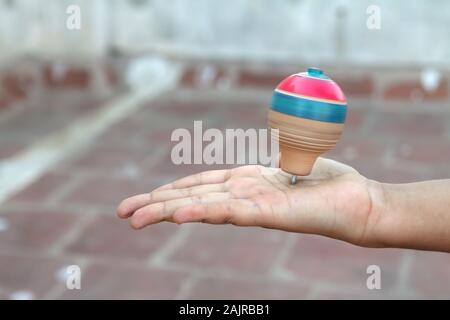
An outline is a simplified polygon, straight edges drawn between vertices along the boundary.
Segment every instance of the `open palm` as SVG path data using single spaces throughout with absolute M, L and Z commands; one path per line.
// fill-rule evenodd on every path
M 122 218 L 130 218 L 130 223 L 134 228 L 139 229 L 151 224 L 167 221 L 179 223 L 192 222 L 204 222 L 214 224 L 232 224 L 242 226 L 258 226 L 296 232 L 320 234 L 348 241 L 356 244 L 365 245 L 369 242 L 368 235 L 375 219 L 371 213 L 371 194 L 369 186 L 371 182 L 351 167 L 332 160 L 319 158 L 309 176 L 303 178 L 294 186 L 290 185 L 291 176 L 278 169 L 254 165 L 240 167 L 232 169 L 207 171 L 178 180 L 148 193 L 134 196 L 123 201 L 118 208 L 118 215 Z

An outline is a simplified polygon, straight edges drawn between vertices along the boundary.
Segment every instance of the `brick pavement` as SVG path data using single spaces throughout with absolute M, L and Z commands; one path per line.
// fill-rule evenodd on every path
M 176 166 L 170 162 L 170 134 L 174 128 L 184 127 L 192 130 L 194 120 L 205 120 L 204 126 L 219 128 L 264 128 L 267 104 L 274 84 L 286 74 L 282 71 L 239 71 L 225 66 L 217 66 L 216 78 L 209 84 L 198 82 L 202 68 L 188 68 L 178 89 L 147 103 L 137 112 L 129 116 L 92 141 L 69 159 L 60 163 L 0 206 L 0 292 L 1 299 L 19 291 L 31 292 L 34 298 L 92 299 L 115 298 L 195 299 L 244 298 L 294 299 L 313 298 L 323 299 L 436 298 L 450 298 L 450 258 L 449 254 L 393 249 L 365 249 L 322 237 L 287 233 L 265 229 L 224 226 L 159 224 L 137 232 L 115 217 L 115 206 L 124 197 L 143 192 L 183 175 L 212 168 L 204 165 Z M 348 126 L 340 143 L 328 156 L 350 164 L 369 177 L 390 182 L 406 182 L 421 179 L 450 178 L 450 109 L 448 103 L 448 82 L 444 82 L 437 92 L 423 94 L 423 101 L 417 101 L 417 87 L 412 76 L 407 84 L 381 81 L 390 77 L 383 72 L 363 73 L 347 78 L 338 70 L 335 74 L 340 77 L 348 96 L 350 112 Z M 16 122 L 0 129 L 7 136 L 15 129 L 18 135 L 37 136 L 40 130 L 57 130 L 46 125 L 61 125 L 70 120 L 70 112 L 55 118 L 45 119 L 35 110 L 34 115 L 18 117 Z M 66 290 L 60 273 L 69 264 L 79 264 L 83 269 L 82 290 Z M 366 290 L 366 266 L 378 264 L 382 271 L 382 291 Z M 17 151 L 6 143 L 1 145 L 0 152 L 13 153 Z M 76 97 L 68 101 L 77 107 L 83 105 Z M 50 106 L 57 98 L 50 95 L 46 97 Z M 76 80 L 83 83 L 84 75 L 76 73 Z

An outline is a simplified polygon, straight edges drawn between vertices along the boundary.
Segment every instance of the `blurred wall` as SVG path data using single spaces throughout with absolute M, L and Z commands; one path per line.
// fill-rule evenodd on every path
M 311 63 L 401 64 L 438 65 L 446 65 L 450 56 L 450 42 L 448 36 L 450 17 L 450 1 L 442 0 L 376 1 L 328 0 L 288 0 L 284 1 L 262 0 L 253 1 L 243 0 L 214 1 L 208 0 L 67 0 L 2 0 L 0 4 L 0 60 L 18 54 L 63 55 L 79 57 L 103 55 L 112 48 L 127 54 L 155 51 L 196 58 L 240 59 L 276 61 L 299 61 Z M 72 4 L 80 5 L 82 15 L 82 30 L 66 29 L 67 7 Z M 368 5 L 377 4 L 381 10 L 381 30 L 369 30 L 366 25 Z

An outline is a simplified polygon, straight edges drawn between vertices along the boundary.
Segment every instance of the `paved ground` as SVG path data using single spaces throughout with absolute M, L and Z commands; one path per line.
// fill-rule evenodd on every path
M 188 71 L 179 88 L 144 104 L 140 110 L 112 127 L 68 159 L 59 164 L 0 206 L 0 298 L 20 297 L 73 299 L 78 298 L 183 298 L 194 299 L 267 298 L 271 299 L 336 298 L 340 299 L 383 298 L 450 298 L 450 258 L 448 254 L 391 249 L 365 249 L 321 237 L 294 234 L 255 228 L 240 228 L 231 226 L 187 225 L 180 226 L 164 223 L 137 232 L 115 217 L 115 206 L 126 196 L 144 192 L 183 175 L 211 168 L 203 165 L 175 166 L 170 161 L 170 134 L 174 128 L 193 129 L 193 120 L 204 120 L 204 127 L 227 128 L 264 128 L 267 106 L 273 79 L 279 80 L 280 76 L 263 77 L 243 73 L 238 80 L 233 72 L 226 76 L 220 71 L 213 87 L 203 88 Z M 406 182 L 421 179 L 450 178 L 450 110 L 447 99 L 449 88 L 440 89 L 436 96 L 420 93 L 413 84 L 393 86 L 384 94 L 365 78 L 361 80 L 346 82 L 344 90 L 349 93 L 350 113 L 347 129 L 339 145 L 329 156 L 352 165 L 371 178 L 392 182 Z M 74 106 L 65 106 L 67 111 L 50 118 L 39 112 L 49 107 L 58 98 L 48 95 L 50 102 L 39 105 L 29 117 L 20 118 L 1 127 L 1 139 L 10 143 L 0 143 L 0 150 L 5 158 L 39 138 L 39 130 L 55 130 L 74 117 L 75 110 L 91 103 L 69 98 Z M 82 290 L 66 290 L 64 280 L 65 268 L 74 263 L 82 268 Z M 366 287 L 366 267 L 373 264 L 380 265 L 382 273 L 382 290 L 369 291 Z M 243 90 L 231 90 L 233 80 L 242 82 Z M 410 102 L 411 91 L 421 99 Z M 7 138 L 15 131 L 21 139 Z

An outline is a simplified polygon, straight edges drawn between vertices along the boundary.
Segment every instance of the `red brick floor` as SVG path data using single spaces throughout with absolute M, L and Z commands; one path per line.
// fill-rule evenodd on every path
M 138 231 L 131 230 L 127 223 L 115 217 L 115 207 L 123 198 L 133 194 L 146 192 L 161 184 L 190 173 L 212 168 L 204 165 L 176 166 L 170 162 L 171 136 L 172 129 L 182 127 L 193 130 L 193 120 L 204 120 L 204 127 L 227 128 L 264 128 L 269 91 L 254 88 L 237 94 L 226 91 L 202 91 L 195 89 L 176 91 L 146 103 L 141 109 L 112 127 L 71 158 L 60 163 L 0 207 L 0 219 L 4 230 L 0 229 L 0 298 L 24 290 L 32 293 L 34 298 L 94 299 L 105 298 L 177 298 L 210 299 L 248 298 L 291 299 L 316 298 L 320 299 L 439 298 L 450 298 L 450 254 L 391 249 L 366 249 L 318 236 L 300 235 L 264 229 L 227 226 L 191 225 L 180 226 L 164 223 Z M 429 110 L 426 105 L 408 113 L 408 106 L 389 109 L 380 102 L 349 97 L 350 111 L 348 126 L 340 143 L 328 156 L 354 166 L 369 178 L 398 183 L 430 178 L 450 178 L 450 110 Z M 70 120 L 70 113 L 56 115 L 49 111 L 50 118 L 40 114 L 30 115 L 0 130 L 0 140 L 5 141 L 0 153 L 14 150 L 12 141 L 27 143 L 43 132 L 52 129 L 60 116 L 63 125 Z M 82 290 L 66 290 L 60 275 L 65 266 L 77 263 L 82 269 Z M 369 291 L 366 287 L 366 268 L 373 264 L 380 266 L 382 273 L 382 290 Z
M 72 121 L 83 116 L 99 107 L 111 97 L 111 95 L 87 93 L 80 90 L 50 89 L 17 105 L 12 106 L 8 117 L 0 117 L 0 161 L 9 157 L 38 141 L 46 135 L 61 129 L 65 127 Z

